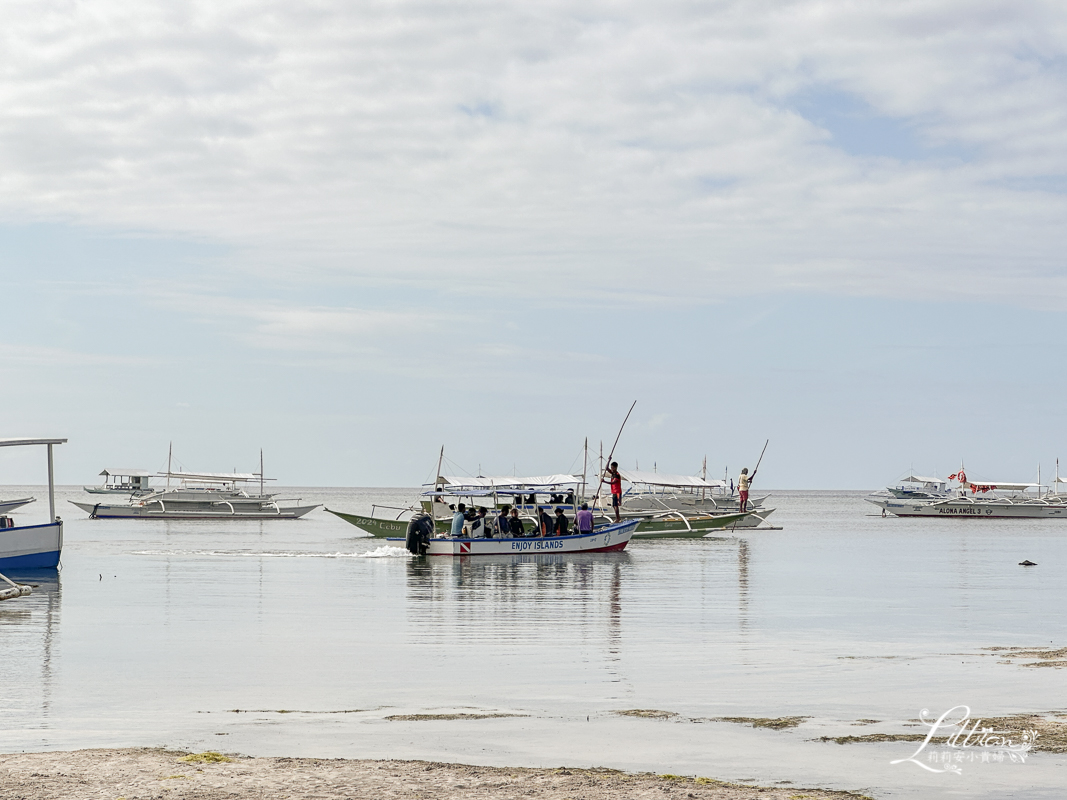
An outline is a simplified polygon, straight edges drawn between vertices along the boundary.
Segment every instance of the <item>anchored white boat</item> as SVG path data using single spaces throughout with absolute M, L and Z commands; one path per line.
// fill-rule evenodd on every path
M 620 523 L 602 526 L 589 533 L 561 536 L 539 536 L 476 538 L 459 538 L 440 535 L 429 539 L 424 554 L 432 556 L 465 556 L 488 555 L 588 553 L 618 552 L 624 550 L 639 524 L 639 520 L 627 520 Z M 390 538 L 390 542 L 406 543 L 405 538 Z
M 15 526 L 9 518 L 3 516 L 4 527 L 0 528 L 0 570 L 55 568 L 59 562 L 63 541 L 63 522 L 55 513 L 53 461 L 53 446 L 64 443 L 66 439 L 22 439 L 0 439 L 0 447 L 43 445 L 47 450 L 48 495 L 49 499 L 49 522 L 35 525 Z
M 86 492 L 92 494 L 114 494 L 136 496 L 143 496 L 157 491 L 150 486 L 150 479 L 156 477 L 154 473 L 138 468 L 106 468 L 99 474 L 105 478 L 103 484 L 96 486 L 87 486 L 83 487 Z
M 282 498 L 264 491 L 264 482 L 274 478 L 264 478 L 261 453 L 260 473 L 161 472 L 159 477 L 180 482 L 178 488 L 157 490 L 150 494 L 131 498 L 130 502 L 124 504 L 71 502 L 94 518 L 211 519 L 292 519 L 303 517 L 319 505 L 282 505 L 300 502 L 300 498 Z M 250 494 L 245 487 L 258 481 L 260 490 L 258 494 Z
M 29 504 L 35 502 L 37 498 L 31 497 L 23 498 L 4 501 L 0 501 L 0 514 L 5 514 Z
M 621 516 L 654 516 L 658 524 L 643 524 L 635 535 L 639 537 L 675 538 L 679 536 L 706 535 L 709 531 L 727 528 L 754 528 L 767 520 L 774 510 L 761 507 L 767 496 L 750 498 L 748 511 L 740 512 L 739 497 L 729 492 L 725 481 L 708 479 L 704 476 L 691 476 L 634 470 L 620 469 L 620 475 L 631 487 L 624 493 Z
M 1041 494 L 1042 484 L 1023 482 L 970 480 L 962 469 L 948 478 L 959 485 L 955 490 L 937 494 L 900 497 L 889 494 L 876 494 L 864 499 L 898 517 L 938 517 L 1000 519 L 1009 518 L 1067 518 L 1067 496 L 1051 493 Z

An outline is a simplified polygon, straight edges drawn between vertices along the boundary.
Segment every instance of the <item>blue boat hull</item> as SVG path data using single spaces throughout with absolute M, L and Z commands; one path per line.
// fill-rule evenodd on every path
M 55 568 L 59 563 L 62 547 L 62 521 L 40 525 L 0 529 L 0 571 L 23 569 L 44 569 Z

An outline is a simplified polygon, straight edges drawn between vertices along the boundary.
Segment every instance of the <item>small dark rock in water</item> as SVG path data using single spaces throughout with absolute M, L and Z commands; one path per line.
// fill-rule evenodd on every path
M 1019 563 L 1019 565 L 1024 566 L 1034 566 L 1038 565 L 1034 562 L 1029 561 L 1031 560 L 1023 560 L 1025 561 Z

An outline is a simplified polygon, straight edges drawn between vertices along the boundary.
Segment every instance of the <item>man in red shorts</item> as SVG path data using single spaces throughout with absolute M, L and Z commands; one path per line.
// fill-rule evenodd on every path
M 612 504 L 615 514 L 615 522 L 621 522 L 620 512 L 622 493 L 622 481 L 621 476 L 618 470 L 618 463 L 613 461 L 607 471 L 605 476 L 601 482 L 609 480 L 612 497 Z
M 747 511 L 749 498 L 750 480 L 747 467 L 742 469 L 738 479 L 737 486 L 739 493 L 739 510 L 743 512 Z

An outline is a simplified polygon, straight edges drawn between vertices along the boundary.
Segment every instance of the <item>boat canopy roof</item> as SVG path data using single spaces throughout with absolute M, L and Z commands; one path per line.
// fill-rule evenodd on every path
M 967 485 L 982 487 L 987 487 L 991 489 L 1014 490 L 1018 491 L 1030 488 L 1037 488 L 1040 484 L 1032 483 L 1006 482 L 967 480 Z
M 483 476 L 471 477 L 449 476 L 439 476 L 435 486 L 447 486 L 453 489 L 517 489 L 522 488 L 528 491 L 541 490 L 550 490 L 555 487 L 576 485 L 582 482 L 581 477 L 568 474 L 547 475 L 523 477 L 507 476 Z
M 137 468 L 106 468 L 98 475 L 112 477 L 153 477 L 155 473 Z
M 620 474 L 623 479 L 631 483 L 672 487 L 699 488 L 721 488 L 726 486 L 726 482 L 719 480 L 710 481 L 696 476 L 674 475 L 663 473 L 620 469 Z
M 68 439 L 62 438 L 5 438 L 0 440 L 0 446 L 46 445 L 53 445 L 66 443 Z
M 899 479 L 901 483 L 931 483 L 942 484 L 946 483 L 946 479 L 934 477 L 927 477 L 911 474 L 907 476 Z
M 181 472 L 163 472 L 157 473 L 160 477 L 180 479 L 186 481 L 195 481 L 207 483 L 222 483 L 260 481 L 260 475 L 255 473 L 220 473 L 198 472 Z M 275 478 L 264 478 L 263 480 L 271 481 Z

